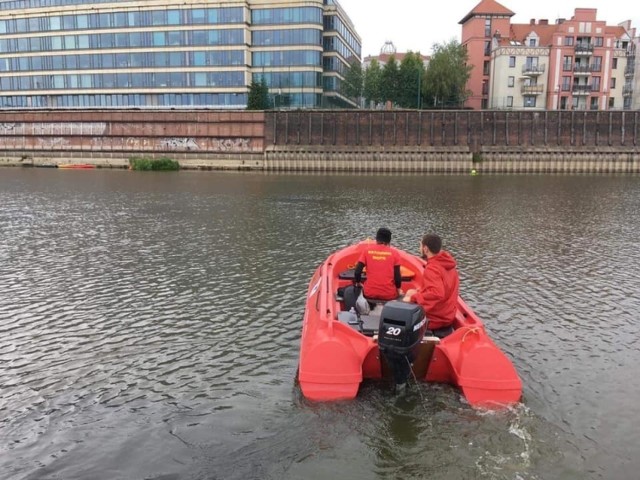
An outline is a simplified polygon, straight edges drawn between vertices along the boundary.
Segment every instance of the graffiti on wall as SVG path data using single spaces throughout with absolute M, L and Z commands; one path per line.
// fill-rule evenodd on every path
M 33 123 L 0 123 L 0 134 L 9 135 L 58 135 L 62 136 L 71 135 L 101 135 L 105 134 L 107 127 L 106 122 L 35 122 Z
M 126 149 L 139 150 L 147 150 L 152 147 L 152 143 L 151 139 L 147 138 L 135 137 L 128 137 L 125 142 Z
M 69 141 L 67 139 L 59 137 L 45 137 L 43 138 L 38 138 L 37 141 L 38 145 L 42 148 L 47 149 L 63 148 L 69 145 Z
M 246 151 L 250 150 L 249 139 L 243 138 L 239 138 L 235 139 L 211 139 L 211 150 L 215 151 L 230 152 L 235 152 Z
M 160 139 L 159 143 L 160 149 L 177 150 L 200 150 L 200 146 L 197 141 L 193 138 L 179 137 L 173 137 L 169 138 Z

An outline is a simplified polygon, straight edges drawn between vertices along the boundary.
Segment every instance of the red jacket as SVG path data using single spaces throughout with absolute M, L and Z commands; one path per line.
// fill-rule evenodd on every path
M 428 328 L 432 330 L 446 327 L 452 324 L 455 318 L 459 289 L 459 277 L 456 267 L 456 260 L 447 252 L 443 250 L 427 260 L 427 264 L 424 271 L 423 284 L 419 291 L 411 297 L 411 301 L 422 306 L 428 319 Z
M 396 249 L 384 244 L 372 244 L 364 249 L 359 257 L 358 262 L 366 266 L 366 280 L 364 283 L 364 296 L 368 298 L 391 300 L 398 297 L 397 287 L 395 281 L 394 268 L 400 266 L 400 258 Z

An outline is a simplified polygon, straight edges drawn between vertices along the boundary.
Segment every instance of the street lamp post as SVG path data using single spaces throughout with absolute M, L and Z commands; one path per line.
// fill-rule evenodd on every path
M 417 101 L 417 108 L 420 109 L 421 107 L 421 72 L 422 71 L 418 70 L 418 82 Z

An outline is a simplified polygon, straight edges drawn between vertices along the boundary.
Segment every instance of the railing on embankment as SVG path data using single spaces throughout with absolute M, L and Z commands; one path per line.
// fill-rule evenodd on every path
M 640 151 L 638 145 L 640 133 L 639 112 L 553 111 L 352 111 L 283 111 L 266 113 L 265 144 L 265 170 L 337 171 L 359 171 L 366 172 L 395 171 L 443 173 L 493 172 L 516 173 L 610 173 L 615 172 L 640 173 Z
M 640 173 L 640 116 L 638 111 L 409 111 L 322 110 L 252 112 L 248 111 L 162 110 L 97 110 L 90 111 L 0 111 L 0 165 L 53 165 L 63 163 L 92 163 L 99 166 L 126 167 L 130 157 L 169 157 L 179 161 L 183 168 L 285 171 L 414 172 L 437 173 L 499 172 L 510 173 Z

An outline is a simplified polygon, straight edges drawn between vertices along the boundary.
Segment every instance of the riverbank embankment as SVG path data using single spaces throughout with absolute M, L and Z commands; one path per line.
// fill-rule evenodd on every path
M 330 110 L 253 112 L 245 111 L 123 111 L 106 110 L 86 112 L 64 111 L 0 111 L 0 166 L 54 166 L 63 164 L 86 163 L 105 168 L 127 168 L 131 157 L 169 157 L 178 161 L 183 169 L 334 172 L 406 172 L 466 174 L 473 170 L 479 173 L 640 173 L 640 119 L 637 111 L 402 111 Z

